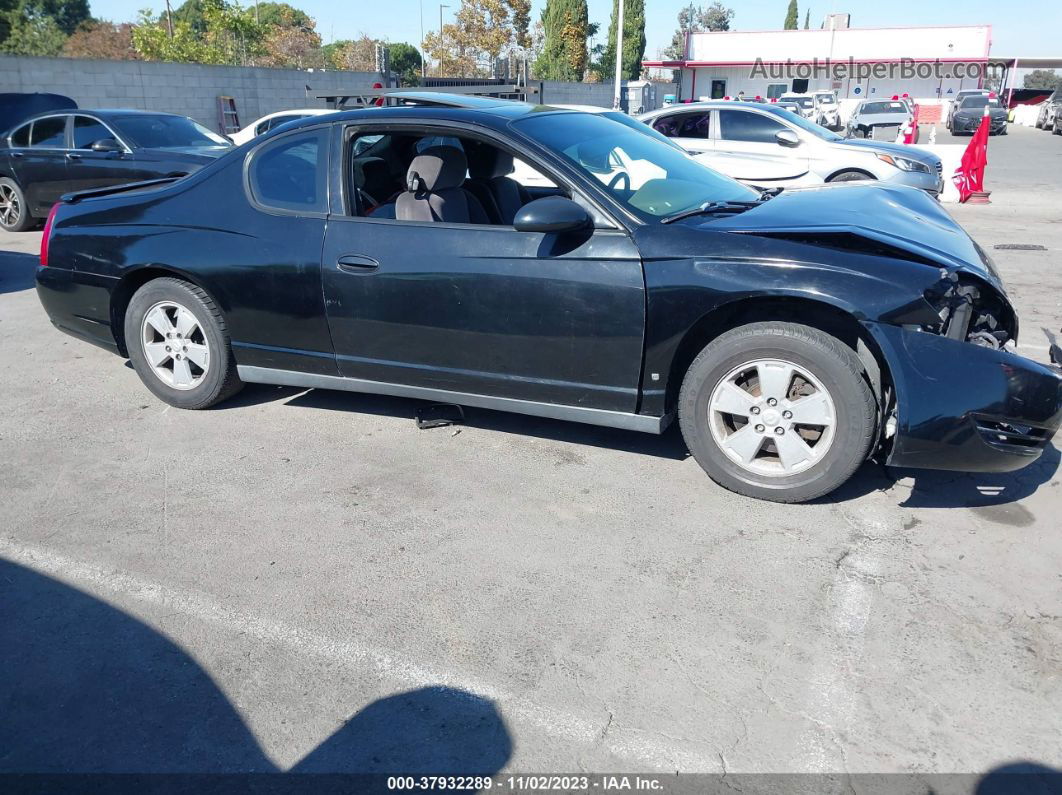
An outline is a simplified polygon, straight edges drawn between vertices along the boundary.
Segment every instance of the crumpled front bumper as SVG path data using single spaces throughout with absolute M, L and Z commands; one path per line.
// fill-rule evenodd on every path
M 980 472 L 1004 472 L 1019 469 L 1037 460 L 1062 423 L 1062 371 L 1004 350 L 1000 351 L 885 324 L 867 323 L 867 328 L 881 346 L 891 372 L 897 395 L 897 425 L 887 463 L 893 466 Z

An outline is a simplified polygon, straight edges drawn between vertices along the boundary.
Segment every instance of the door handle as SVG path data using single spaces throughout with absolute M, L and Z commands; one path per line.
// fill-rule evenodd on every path
M 337 266 L 339 270 L 350 273 L 366 273 L 376 271 L 379 267 L 379 263 L 375 260 L 368 257 L 357 255 L 344 255 L 339 258 L 337 262 Z
M 76 153 L 72 152 L 68 152 L 66 155 L 67 158 L 71 160 L 79 160 L 82 158 L 81 154 Z
M 17 152 L 12 152 L 12 157 L 17 158 L 22 158 L 24 157 L 24 153 L 15 151 Z

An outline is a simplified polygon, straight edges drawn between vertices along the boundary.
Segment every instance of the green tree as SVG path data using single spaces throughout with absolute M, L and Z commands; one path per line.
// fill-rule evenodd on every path
M 389 50 L 391 70 L 398 74 L 403 85 L 419 85 L 420 74 L 422 63 L 422 57 L 420 51 L 413 45 L 403 42 L 386 44 Z
M 1059 87 L 1062 87 L 1062 79 L 1056 74 L 1054 70 L 1040 69 L 1035 69 L 1025 75 L 1023 81 L 1024 88 L 1035 89 L 1040 89 L 1052 91 Z
M 493 66 L 503 51 L 510 46 L 514 34 L 510 19 L 510 7 L 505 0 L 463 0 L 453 23 L 443 25 L 441 32 L 432 32 L 425 37 L 424 47 L 426 56 L 435 62 L 432 72 L 440 76 L 458 76 L 481 77 L 492 76 Z
M 35 4 L 42 14 L 51 17 L 62 32 L 67 35 L 74 33 L 78 26 L 91 19 L 88 0 L 38 0 Z
M 624 20 L 622 66 L 622 78 L 628 80 L 637 80 L 641 75 L 646 43 L 645 32 L 645 7 L 644 0 L 624 0 Z M 616 38 L 618 7 L 618 0 L 613 0 L 613 7 L 607 43 L 600 62 L 601 71 L 608 76 L 614 75 L 616 56 Z
M 255 18 L 257 23 L 266 28 L 276 27 L 297 28 L 306 32 L 314 32 L 316 27 L 316 21 L 303 11 L 283 2 L 261 2 L 257 6 L 251 5 L 247 8 L 245 13 Z
M 798 28 L 798 9 L 797 0 L 790 0 L 785 18 L 784 27 L 785 30 L 794 30 Z
M 534 65 L 534 75 L 540 79 L 551 80 L 582 81 L 587 64 L 587 45 L 588 13 L 586 0 L 548 0 L 542 14 L 544 33 L 543 49 Z
M 810 9 L 807 9 L 805 15 L 804 28 L 805 30 L 810 29 Z
M 19 55 L 56 56 L 60 54 L 67 37 L 55 19 L 44 11 L 41 3 L 23 1 L 1 14 L 0 31 L 7 33 L 0 44 L 0 52 Z
M 529 50 L 532 45 L 530 30 L 531 0 L 508 0 L 508 4 L 512 14 L 513 40 L 516 46 L 523 50 Z
M 734 10 L 726 7 L 718 0 L 706 7 L 699 7 L 692 4 L 680 10 L 677 17 L 678 25 L 671 42 L 664 52 L 665 57 L 676 60 L 684 58 L 687 34 L 709 31 L 725 31 L 730 29 L 730 24 L 735 14 Z

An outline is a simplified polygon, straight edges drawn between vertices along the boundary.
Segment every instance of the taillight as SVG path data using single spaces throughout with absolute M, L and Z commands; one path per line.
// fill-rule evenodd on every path
M 49 212 L 43 230 L 40 252 L 40 262 L 41 266 L 48 266 L 48 249 L 55 215 L 60 206 L 61 202 L 55 202 Z

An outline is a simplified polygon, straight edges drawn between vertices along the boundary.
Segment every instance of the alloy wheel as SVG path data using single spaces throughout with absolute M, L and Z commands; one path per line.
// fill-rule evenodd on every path
M 714 440 L 727 457 L 744 470 L 761 476 L 784 477 L 806 470 L 825 456 L 834 439 L 837 418 L 833 399 L 819 379 L 806 368 L 784 360 L 764 359 L 747 362 L 731 370 L 714 388 L 708 403 L 708 421 Z
M 155 375 L 166 385 L 179 390 L 189 390 L 197 387 L 210 368 L 210 354 L 209 345 L 201 323 L 189 309 L 173 301 L 165 301 L 154 304 L 145 314 L 142 323 L 141 340 L 145 358 Z
M 0 185 L 0 222 L 9 227 L 16 225 L 20 219 L 22 207 L 16 192 L 10 185 Z

